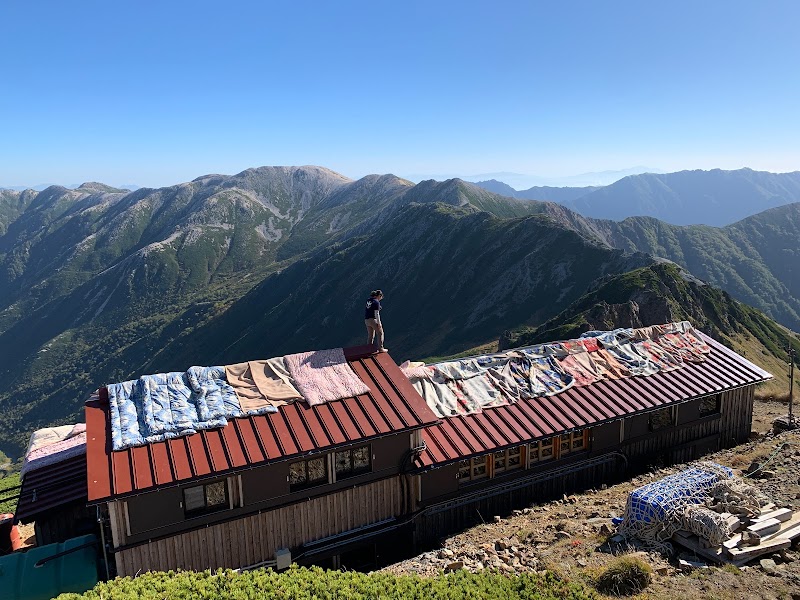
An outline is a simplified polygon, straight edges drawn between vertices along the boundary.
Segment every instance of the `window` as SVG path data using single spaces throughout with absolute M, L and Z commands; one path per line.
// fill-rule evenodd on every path
M 529 445 L 530 451 L 530 462 L 532 463 L 550 460 L 554 458 L 554 449 L 553 438 L 549 438 L 535 442 L 533 442 Z
M 353 476 L 371 471 L 371 458 L 370 445 L 359 447 L 336 452 L 334 458 L 335 471 L 337 480 Z
M 656 431 L 671 427 L 674 423 L 674 416 L 672 408 L 668 407 L 653 412 L 648 415 L 648 425 L 650 431 Z
M 484 455 L 460 462 L 458 476 L 460 480 L 467 481 L 472 481 L 482 479 L 488 477 L 488 471 L 487 467 L 488 457 Z
M 494 473 L 497 474 L 512 470 L 521 468 L 523 465 L 523 453 L 522 446 L 517 446 L 503 451 L 495 452 L 493 457 Z
M 699 416 L 702 417 L 708 416 L 720 413 L 721 407 L 721 397 L 718 393 L 717 395 L 705 397 L 700 400 L 699 411 Z
M 564 456 L 569 454 L 586 450 L 588 446 L 588 430 L 584 430 L 579 432 L 574 432 L 560 436 L 560 444 L 559 448 L 560 456 Z
M 327 460 L 325 456 L 294 462 L 289 465 L 289 476 L 290 490 L 293 491 L 326 483 L 328 482 Z
M 187 516 L 191 516 L 223 510 L 229 507 L 229 502 L 227 482 L 224 480 L 183 489 L 184 503 L 184 511 Z

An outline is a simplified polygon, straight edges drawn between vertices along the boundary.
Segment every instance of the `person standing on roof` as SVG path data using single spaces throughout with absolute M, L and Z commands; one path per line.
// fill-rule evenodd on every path
M 380 317 L 380 311 L 382 307 L 380 302 L 383 298 L 383 292 L 379 289 L 371 292 L 370 297 L 366 303 L 365 320 L 368 336 L 368 345 L 375 345 L 377 341 L 377 352 L 388 352 L 384 345 L 384 332 Z

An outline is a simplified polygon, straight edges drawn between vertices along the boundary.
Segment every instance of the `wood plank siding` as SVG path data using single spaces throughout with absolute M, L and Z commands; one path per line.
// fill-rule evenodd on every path
M 651 461 L 656 457 L 666 464 L 672 464 L 694 460 L 704 455 L 724 447 L 730 447 L 748 440 L 751 429 L 755 386 L 747 386 L 720 394 L 720 414 L 681 423 L 681 414 L 691 410 L 694 403 L 687 403 L 678 407 L 678 424 L 658 432 L 649 432 L 632 438 L 627 437 L 627 425 L 639 416 L 626 419 L 626 436 L 619 450 L 626 454 L 633 465 Z
M 152 570 L 238 568 L 272 560 L 277 550 L 283 548 L 295 550 L 305 544 L 399 516 L 404 511 L 400 478 L 395 476 L 310 499 L 306 501 L 185 532 L 117 551 L 115 555 L 118 576 L 124 576 Z M 124 542 L 125 523 L 123 510 L 118 509 L 125 503 L 117 502 L 111 512 L 116 544 Z

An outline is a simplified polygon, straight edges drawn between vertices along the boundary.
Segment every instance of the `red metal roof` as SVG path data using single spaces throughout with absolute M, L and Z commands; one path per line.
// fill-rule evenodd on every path
M 705 396 L 770 379 L 772 375 L 707 336 L 703 336 L 713 350 L 702 363 L 686 363 L 683 368 L 668 372 L 660 372 L 648 377 L 635 377 L 617 380 L 603 380 L 584 387 L 574 387 L 555 395 L 521 401 L 510 405 L 485 409 L 482 413 L 444 418 L 440 424 L 427 427 L 422 434 L 427 447 L 416 461 L 416 467 L 427 468 L 562 433 L 577 430 Z
M 86 501 L 87 495 L 86 459 L 85 455 L 78 455 L 61 462 L 36 469 L 25 474 L 21 487 L 15 518 L 18 521 L 27 522 L 35 520 L 37 516 L 44 512 L 69 503 L 80 500 Z
M 111 452 L 108 397 L 106 389 L 101 389 L 100 400 L 86 402 L 88 499 L 94 501 L 120 497 L 207 476 L 211 476 L 385 435 L 423 427 L 439 421 L 388 354 L 369 354 L 370 347 L 345 348 L 345 355 L 352 368 L 371 390 L 368 394 L 311 407 L 302 401 L 282 406 L 277 413 L 233 419 L 225 427 L 120 451 Z

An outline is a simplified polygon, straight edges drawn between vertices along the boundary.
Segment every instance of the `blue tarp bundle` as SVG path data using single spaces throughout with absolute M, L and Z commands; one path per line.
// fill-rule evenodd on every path
M 118 450 L 194 433 L 199 430 L 221 427 L 227 424 L 227 419 L 245 415 L 234 390 L 226 381 L 224 366 L 210 367 L 192 367 L 187 371 L 144 376 L 137 379 L 108 386 L 113 450 Z M 274 407 L 268 406 L 248 414 L 276 412 Z
M 703 492 L 707 490 L 721 478 L 717 469 L 708 469 L 701 466 L 697 466 L 646 485 L 635 490 L 629 496 L 626 517 L 648 523 L 663 521 L 670 512 L 689 504 L 699 504 L 705 501 L 706 496 Z M 708 462 L 727 474 L 728 479 L 733 476 L 732 469 Z

